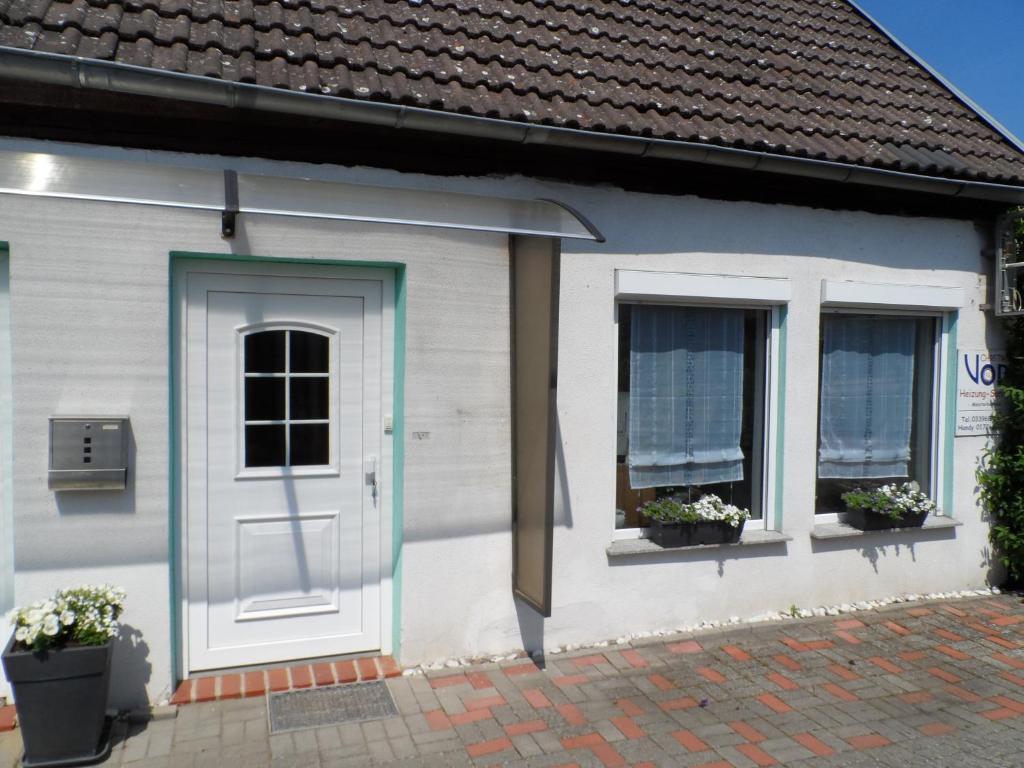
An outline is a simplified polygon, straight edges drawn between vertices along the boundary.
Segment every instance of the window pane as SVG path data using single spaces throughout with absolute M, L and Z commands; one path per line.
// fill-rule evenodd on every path
M 285 331 L 267 331 L 245 335 L 245 371 L 249 373 L 280 373 L 285 371 Z
M 327 424 L 301 424 L 290 426 L 291 434 L 291 466 L 314 465 L 324 465 L 329 463 L 329 429 Z
M 329 359 L 328 338 L 320 334 L 292 330 L 290 344 L 290 372 L 305 373 L 327 373 L 329 369 Z
M 882 485 L 916 481 L 926 493 L 930 491 L 933 407 L 932 395 L 936 318 L 893 317 L 839 313 L 822 317 L 816 513 L 844 512 L 843 494 L 856 488 L 873 489 Z
M 285 425 L 261 425 L 255 426 L 249 425 L 245 428 L 245 467 L 283 466 L 285 462 Z
M 245 417 L 246 421 L 281 420 L 285 419 L 285 401 L 284 394 L 285 378 L 245 378 Z
M 294 420 L 317 419 L 325 419 L 329 418 L 328 407 L 328 377 L 317 377 L 315 378 L 290 378 L 290 418 Z

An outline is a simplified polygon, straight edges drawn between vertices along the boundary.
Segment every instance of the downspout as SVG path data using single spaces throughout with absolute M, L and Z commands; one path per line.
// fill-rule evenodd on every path
M 511 120 L 474 116 L 415 107 L 279 89 L 118 63 L 0 46 L 0 77 L 63 86 L 206 104 L 231 109 L 247 109 L 335 120 L 399 129 L 418 130 L 494 140 L 703 164 L 811 178 L 833 182 L 884 187 L 931 194 L 1017 204 L 1024 202 L 1024 187 L 936 178 L 913 173 L 869 168 L 830 161 L 774 155 L 761 152 L 689 142 L 600 133 L 578 129 L 527 124 Z

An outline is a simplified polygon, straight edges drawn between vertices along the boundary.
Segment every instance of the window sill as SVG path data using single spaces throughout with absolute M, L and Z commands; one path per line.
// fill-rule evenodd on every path
M 927 531 L 945 529 L 951 529 L 963 525 L 962 521 L 945 516 L 928 516 L 922 526 L 896 528 L 868 531 L 864 531 L 844 523 L 832 523 L 815 525 L 810 535 L 813 540 L 823 540 L 849 538 L 881 534 L 900 534 L 911 533 L 915 531 Z
M 611 558 L 641 555 L 660 554 L 708 550 L 777 544 L 789 542 L 793 538 L 778 531 L 762 529 L 758 530 L 744 530 L 739 542 L 688 546 L 671 548 L 664 548 L 659 546 L 652 541 L 644 538 L 615 540 L 606 549 L 607 556 Z

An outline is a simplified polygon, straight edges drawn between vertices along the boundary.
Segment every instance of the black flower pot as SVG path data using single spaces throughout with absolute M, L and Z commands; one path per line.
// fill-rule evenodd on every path
M 694 523 L 666 522 L 651 520 L 651 540 L 663 548 L 671 548 L 707 544 L 734 543 L 738 542 L 743 528 L 743 523 L 735 527 L 725 522 L 719 521 L 703 521 Z
M 22 764 L 27 768 L 88 765 L 103 760 L 110 754 L 109 725 L 105 716 L 108 701 L 113 645 L 109 640 L 104 645 L 67 647 L 36 652 L 15 649 L 13 636 L 2 655 L 5 674 L 13 689 L 18 720 L 25 749 Z
M 695 524 L 694 543 L 700 544 L 738 543 L 743 529 L 743 521 L 736 528 L 724 521 L 703 521 Z
M 895 518 L 862 509 L 847 509 L 845 522 L 857 529 L 867 531 L 883 530 L 896 528 L 915 527 L 921 527 L 927 516 L 927 512 L 908 514 Z
M 691 526 L 678 522 L 664 522 L 652 518 L 650 524 L 652 541 L 663 548 L 672 548 L 689 545 L 692 535 Z

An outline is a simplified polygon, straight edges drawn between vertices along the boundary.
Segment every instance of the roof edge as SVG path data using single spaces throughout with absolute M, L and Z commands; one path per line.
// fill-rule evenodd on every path
M 429 131 L 477 138 L 673 160 L 860 185 L 903 189 L 908 191 L 1013 204 L 1024 204 L 1024 186 L 952 179 L 831 161 L 805 158 L 692 142 L 649 138 L 519 122 L 381 102 L 374 102 L 235 82 L 108 61 L 0 46 L 0 76 L 47 84 L 198 103 L 232 109 L 242 108 L 403 129 Z
M 848 4 L 909 57 L 926 71 L 967 107 L 1012 145 L 1016 149 L 1024 155 L 1024 143 L 1017 136 L 944 76 L 921 56 L 917 54 L 888 28 L 862 7 L 859 0 L 845 0 Z

